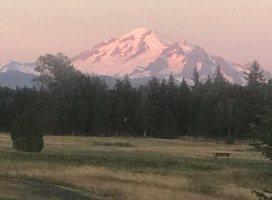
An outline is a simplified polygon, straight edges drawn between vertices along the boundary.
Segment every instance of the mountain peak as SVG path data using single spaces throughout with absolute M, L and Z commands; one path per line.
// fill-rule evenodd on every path
M 154 61 L 159 54 L 173 42 L 167 38 L 158 33 L 145 28 L 136 28 L 131 31 L 120 36 L 100 43 L 96 45 L 92 48 L 77 55 L 71 59 L 71 60 L 76 68 L 84 72 L 90 72 L 89 67 L 92 66 L 96 68 L 94 72 L 99 74 L 115 76 L 116 75 L 123 75 L 123 72 L 130 74 L 134 71 L 134 64 L 142 66 Z M 115 68 L 111 66 L 117 66 Z
M 94 73 L 100 75 L 104 75 L 116 77 L 121 77 L 127 74 L 132 78 L 141 78 L 153 76 L 157 76 L 163 78 L 167 78 L 171 74 L 173 74 L 176 80 L 182 81 L 183 78 L 186 78 L 187 82 L 191 82 L 193 70 L 196 66 L 200 74 L 200 78 L 205 81 L 209 75 L 213 75 L 218 64 L 222 65 L 222 70 L 225 77 L 232 83 L 244 84 L 244 75 L 239 66 L 229 63 L 223 59 L 216 59 L 211 56 L 202 48 L 185 41 L 175 42 L 164 36 L 158 32 L 145 28 L 135 28 L 127 33 L 98 44 L 88 50 L 81 53 L 72 58 L 73 65 L 79 70 L 86 73 Z
M 145 28 L 136 28 L 132 30 L 125 34 L 123 35 L 140 35 L 144 34 L 148 32 L 152 32 L 152 30 Z
M 20 63 L 16 61 L 10 60 L 9 62 L 1 66 L 0 67 L 0 73 L 6 72 L 10 72 L 14 71 L 26 73 L 31 74 L 36 74 L 35 70 L 34 69 L 35 63 Z

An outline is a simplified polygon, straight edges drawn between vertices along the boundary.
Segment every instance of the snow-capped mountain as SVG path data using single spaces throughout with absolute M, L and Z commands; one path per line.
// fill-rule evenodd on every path
M 6 64 L 0 65 L 0 86 L 10 87 L 11 88 L 16 88 L 17 86 L 22 87 L 32 87 L 33 85 L 31 81 L 35 76 L 36 72 L 34 70 L 35 63 L 27 63 L 23 64 L 15 61 L 10 61 L 10 62 Z
M 36 74 L 35 69 L 34 71 L 35 63 L 21 63 L 14 61 L 10 61 L 10 62 L 1 66 L 0 67 L 0 73 L 9 72 L 15 72 L 13 71 L 20 72 L 30 74 Z
M 151 31 L 147 29 L 136 29 L 126 34 L 125 34 L 118 38 L 114 38 L 110 40 L 96 45 L 91 49 L 84 52 L 76 56 L 71 59 L 75 67 L 81 71 L 91 73 L 89 72 L 94 72 L 98 74 L 108 75 L 113 76 L 122 76 L 126 74 L 131 74 L 132 76 L 133 72 L 139 74 L 138 70 L 142 71 L 142 67 L 154 61 L 162 51 L 172 44 L 172 41 L 171 41 L 157 33 Z M 142 72 L 141 76 L 151 75 L 145 72 Z
M 200 80 L 204 82 L 210 74 L 212 79 L 217 65 L 220 65 L 223 74 L 229 82 L 245 85 L 244 72 L 247 68 L 241 65 L 230 63 L 221 57 L 209 55 L 203 48 L 185 41 L 175 42 L 155 31 L 143 28 L 137 28 L 121 36 L 102 42 L 87 50 L 71 58 L 74 67 L 84 73 L 96 74 L 104 78 L 109 85 L 114 85 L 116 77 L 121 77 L 127 74 L 131 78 L 132 85 L 137 86 L 147 83 L 151 76 L 156 76 L 160 78 L 168 78 L 172 72 L 176 80 L 181 82 L 184 77 L 189 85 L 193 85 L 192 76 L 194 68 L 197 68 L 200 75 Z M 16 85 L 22 86 L 31 86 L 31 79 L 37 74 L 34 69 L 36 63 L 20 63 L 13 60 L 8 63 L 0 66 L 0 86 L 16 87 Z M 266 78 L 272 79 L 271 73 L 264 71 Z
M 98 44 L 90 49 L 79 54 L 72 58 L 73 65 L 79 70 L 86 73 L 94 73 L 100 75 L 106 75 L 116 77 L 121 77 L 128 74 L 131 79 L 136 78 L 140 78 L 152 76 L 156 76 L 166 78 L 172 73 L 176 79 L 180 81 L 185 77 L 189 84 L 192 84 L 192 74 L 195 66 L 199 72 L 201 80 L 205 81 L 209 75 L 213 77 L 217 65 L 220 65 L 223 73 L 225 77 L 229 82 L 244 85 L 245 83 L 244 75 L 245 67 L 235 64 L 230 63 L 220 57 L 211 56 L 202 48 L 185 41 L 175 42 L 158 33 L 158 32 L 143 28 L 137 28 L 123 35 Z

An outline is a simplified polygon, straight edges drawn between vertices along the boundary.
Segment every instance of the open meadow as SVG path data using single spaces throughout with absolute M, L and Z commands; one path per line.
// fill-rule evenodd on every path
M 214 200 L 252 200 L 257 199 L 251 190 L 272 189 L 272 163 L 257 152 L 246 142 L 240 142 L 230 145 L 217 141 L 194 140 L 190 138 L 185 138 L 172 140 L 145 138 L 83 137 L 63 136 L 44 136 L 45 146 L 41 153 L 26 153 L 18 152 L 12 149 L 12 143 L 8 134 L 0 133 L 0 199 L 13 199 L 24 200 L 33 199 L 42 200 L 47 198 L 54 199 L 104 199 L 139 200 Z M 214 152 L 230 152 L 229 161 L 224 157 L 214 158 Z M 67 195 L 53 195 L 54 191 L 58 194 L 62 193 Z

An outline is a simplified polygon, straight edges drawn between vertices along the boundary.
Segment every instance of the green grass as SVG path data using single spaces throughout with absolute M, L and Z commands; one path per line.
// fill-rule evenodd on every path
M 64 154 L 58 153 L 54 154 L 40 153 L 41 154 L 33 153 L 9 152 L 0 152 L 0 160 L 7 160 L 19 162 L 26 161 L 45 162 L 57 164 L 61 164 L 71 166 L 78 166 L 89 165 L 106 167 L 123 170 L 138 172 L 152 172 L 165 173 L 186 172 L 184 173 L 193 172 L 209 172 L 218 170 L 222 170 L 226 168 L 232 168 L 248 170 L 258 172 L 261 168 L 263 173 L 272 177 L 272 166 L 269 162 L 245 160 L 228 160 L 224 159 L 220 160 L 216 160 L 211 158 L 190 158 L 172 155 L 168 155 L 152 152 L 126 152 L 122 151 L 108 152 L 105 151 L 101 152 L 94 152 L 96 151 L 85 154 Z
M 95 141 L 93 144 L 95 145 L 108 146 L 125 147 L 134 147 L 135 145 L 130 144 L 132 143 L 126 142 L 107 142 Z

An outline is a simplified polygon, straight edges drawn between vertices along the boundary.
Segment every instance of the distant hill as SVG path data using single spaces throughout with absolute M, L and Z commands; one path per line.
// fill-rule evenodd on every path
M 31 81 L 35 76 L 36 75 L 24 73 L 19 71 L 11 71 L 9 72 L 4 72 L 0 73 L 0 86 L 4 87 L 15 88 L 16 88 L 17 84 L 20 87 L 32 87 L 32 85 Z

